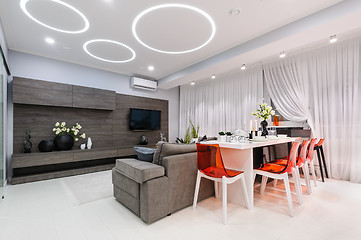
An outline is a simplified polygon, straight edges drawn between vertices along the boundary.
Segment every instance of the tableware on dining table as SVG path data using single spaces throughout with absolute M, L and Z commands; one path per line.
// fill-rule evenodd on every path
M 271 140 L 275 140 L 279 138 L 275 135 L 268 135 L 267 138 Z
M 265 142 L 269 140 L 270 139 L 265 138 L 267 137 L 261 136 L 256 136 L 250 141 L 257 142 Z
M 288 138 L 287 134 L 278 134 L 278 138 L 282 138 L 280 139 L 284 138 Z

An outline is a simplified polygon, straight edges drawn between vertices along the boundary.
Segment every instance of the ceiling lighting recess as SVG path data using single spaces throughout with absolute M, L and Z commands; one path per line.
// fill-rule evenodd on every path
M 152 65 L 148 66 L 148 69 L 149 71 L 153 71 L 154 70 L 154 66 L 150 66 Z
M 241 70 L 245 70 L 246 69 L 246 65 L 244 63 L 241 67 Z
M 331 43 L 335 43 L 337 40 L 337 36 L 336 35 L 332 35 L 331 37 L 330 35 L 330 38 L 329 42 Z
M 217 78 L 216 77 L 216 75 L 214 74 L 210 77 L 213 79 Z
M 52 38 L 49 37 L 45 38 L 46 43 L 50 44 L 54 44 L 55 42 L 56 41 Z
M 209 14 L 208 14 L 204 11 L 198 8 L 192 6 L 181 4 L 164 4 L 162 5 L 158 5 L 147 9 L 137 15 L 132 24 L 132 31 L 134 36 L 138 42 L 149 49 L 150 49 L 157 52 L 168 54 L 180 54 L 189 53 L 200 49 L 207 45 L 210 41 L 214 38 L 216 30 L 216 26 L 214 21 Z M 187 50 L 183 51 L 167 51 L 154 48 L 148 45 L 141 40 L 137 33 L 136 28 L 139 21 L 142 17 L 151 12 L 159 9 L 163 9 L 164 8 L 183 8 L 191 10 L 196 12 L 202 15 L 208 20 L 211 25 L 211 34 L 207 41 L 205 42 L 201 45 L 192 49 Z
M 194 84 L 195 86 L 195 82 L 193 80 L 190 84 L 193 86 Z
M 136 54 L 134 50 L 128 46 L 122 43 L 116 41 L 105 39 L 93 39 L 95 40 L 91 40 L 84 43 L 83 48 L 86 53 L 95 58 L 102 61 L 113 63 L 124 63 L 132 61 L 136 56 Z M 119 45 L 126 48 L 132 53 L 132 57 L 128 59 L 124 60 L 111 60 L 102 58 L 95 55 L 89 52 L 88 48 L 88 44 L 89 45 L 93 43 L 98 43 L 96 42 L 101 42 L 110 43 L 114 44 Z
M 286 55 L 285 51 L 282 51 L 279 56 L 281 58 L 287 57 L 286 56 Z
M 234 8 L 230 10 L 230 14 L 234 16 L 236 16 L 240 14 L 240 10 L 236 8 Z
M 26 4 L 31 0 L 21 0 L 20 2 L 20 6 L 24 13 L 31 19 L 41 25 L 50 29 L 64 33 L 69 33 L 73 34 L 82 33 L 88 30 L 89 26 L 89 22 L 87 18 L 86 18 L 84 14 L 74 7 L 67 3 L 63 2 L 59 0 L 50 0 L 53 2 L 64 6 L 70 9 L 76 13 L 82 18 L 84 22 L 84 26 L 82 29 L 73 31 L 74 30 L 65 30 L 53 27 L 46 24 L 37 19 L 30 14 L 26 7 Z

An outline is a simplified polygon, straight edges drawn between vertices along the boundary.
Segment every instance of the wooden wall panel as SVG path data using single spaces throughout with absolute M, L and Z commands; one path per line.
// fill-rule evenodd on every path
M 115 91 L 111 91 L 79 86 L 73 86 L 73 107 L 83 108 L 96 109 L 111 110 L 115 110 L 115 103 L 116 93 Z
M 13 77 L 13 101 L 14 103 L 39 105 L 54 106 L 72 107 L 72 85 L 50 82 L 17 77 Z

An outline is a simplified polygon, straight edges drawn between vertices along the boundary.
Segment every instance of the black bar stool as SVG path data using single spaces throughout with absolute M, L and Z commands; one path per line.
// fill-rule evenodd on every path
M 328 176 L 327 165 L 326 165 L 324 153 L 323 148 L 324 139 L 320 139 L 320 141 L 315 145 L 314 150 L 318 151 L 317 152 L 318 161 L 320 169 L 321 177 L 323 182 L 324 182 L 324 178 L 323 171 L 324 169 L 326 178 L 330 178 Z M 322 155 L 322 160 L 321 158 Z

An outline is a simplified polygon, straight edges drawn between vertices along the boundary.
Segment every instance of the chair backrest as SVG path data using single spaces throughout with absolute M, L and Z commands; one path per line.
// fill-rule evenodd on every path
M 198 170 L 199 170 L 203 173 L 209 176 L 217 178 L 221 178 L 222 176 L 231 177 L 232 174 L 229 174 L 224 166 L 219 146 L 218 144 L 203 144 L 197 143 L 197 162 Z
M 315 146 L 315 147 L 319 147 L 322 146 L 323 143 L 325 139 L 323 138 L 324 139 L 320 139 L 319 141 Z
M 293 172 L 296 161 L 298 150 L 300 143 L 298 142 L 293 142 L 292 145 L 290 152 L 290 154 L 288 156 L 288 160 L 287 165 L 283 171 L 283 172 L 287 172 L 289 173 Z
M 297 160 L 297 163 L 302 162 L 300 163 L 304 163 L 306 161 L 308 146 L 310 142 L 310 140 L 303 140 L 302 145 L 301 143 L 301 148 L 300 152 L 299 157 Z
M 317 139 L 318 138 L 313 138 L 310 143 L 308 150 L 307 159 L 308 162 L 312 161 L 313 157 L 313 154 L 315 146 Z

